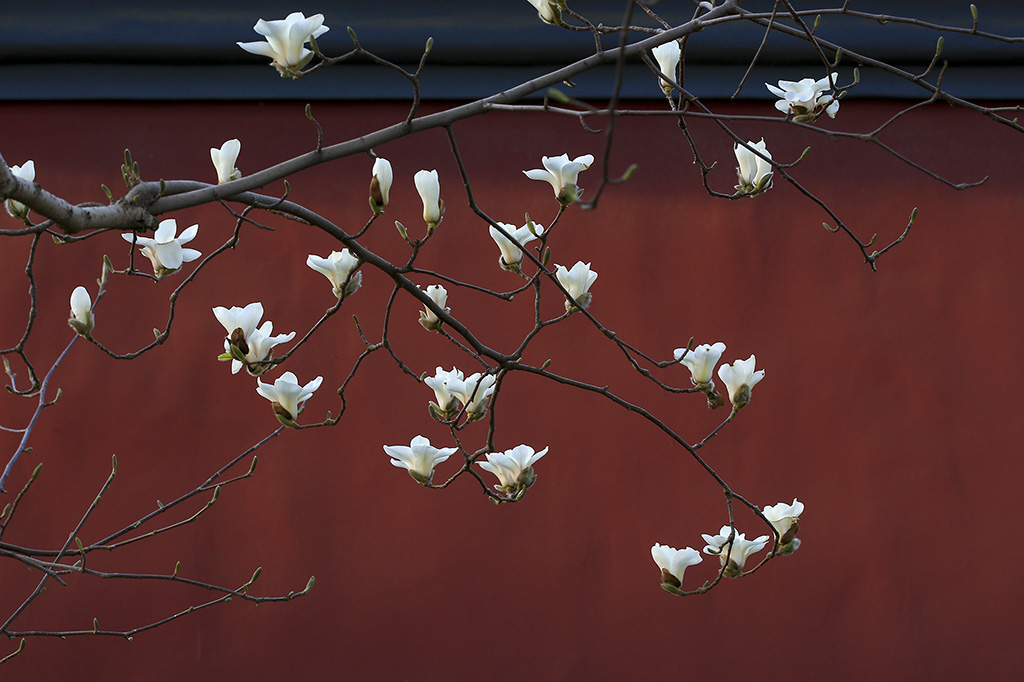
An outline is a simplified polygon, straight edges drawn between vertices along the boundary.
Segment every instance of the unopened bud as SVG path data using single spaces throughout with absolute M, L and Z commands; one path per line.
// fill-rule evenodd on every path
M 375 215 L 381 213 L 385 205 L 385 200 L 381 190 L 380 183 L 377 177 L 373 175 L 370 186 L 370 203 Z
M 242 354 L 244 356 L 248 354 L 249 349 L 244 331 L 240 328 L 236 328 L 229 336 L 229 342 L 231 346 L 238 349 Z
M 710 409 L 715 409 L 723 405 L 724 401 L 720 393 L 712 389 L 711 391 L 706 393 L 707 400 L 707 404 Z
M 737 410 L 745 406 L 749 401 L 751 396 L 751 392 L 750 388 L 746 383 L 738 387 L 733 397 L 731 395 L 734 410 Z

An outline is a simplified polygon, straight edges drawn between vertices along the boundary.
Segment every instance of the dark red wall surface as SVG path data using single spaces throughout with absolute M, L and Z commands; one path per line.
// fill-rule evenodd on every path
M 740 135 L 765 140 L 777 160 L 792 161 L 809 144 L 813 152 L 793 173 L 863 235 L 887 243 L 901 232 L 913 206 L 921 211 L 909 238 L 870 270 L 849 239 L 821 229 L 828 217 L 784 181 L 756 199 L 732 202 L 707 197 L 684 140 L 670 119 L 621 119 L 610 171 L 640 164 L 630 183 L 607 189 L 596 212 L 570 207 L 552 239 L 554 263 L 590 262 L 598 273 L 591 312 L 624 339 L 663 360 L 686 341 L 727 343 L 726 361 L 754 354 L 767 373 L 748 408 L 701 452 L 737 491 L 760 505 L 804 501 L 800 551 L 700 597 L 678 599 L 662 592 L 649 549 L 654 542 L 695 547 L 728 520 L 721 491 L 664 433 L 606 400 L 520 374 L 510 375 L 500 395 L 497 443 L 551 448 L 536 468 L 539 481 L 520 504 L 494 507 L 468 477 L 445 491 L 423 489 L 390 463 L 380 448 L 426 434 L 437 445 L 452 444 L 445 430 L 426 415 L 431 391 L 400 372 L 383 352 L 371 355 L 349 387 L 346 417 L 334 428 L 285 433 L 261 450 L 255 478 L 223 489 L 219 502 L 196 523 L 115 553 L 90 555 L 87 565 L 101 570 L 169 573 L 236 586 L 262 565 L 257 594 L 282 594 L 318 579 L 312 594 L 289 604 L 226 603 L 126 641 L 114 638 L 30 639 L 24 652 L 0 670 L 3 679 L 207 680 L 700 679 L 1012 679 L 1021 666 L 1021 456 L 1022 216 L 1021 137 L 979 116 L 934 105 L 894 124 L 889 144 L 956 183 L 992 176 L 981 188 L 957 193 L 868 145 L 813 136 L 786 124 L 735 123 Z M 80 342 L 53 378 L 64 398 L 43 416 L 8 486 L 12 496 L 40 460 L 46 465 L 3 540 L 36 547 L 61 545 L 119 457 L 118 477 L 80 535 L 93 542 L 191 487 L 278 426 L 252 379 L 217 361 L 224 333 L 209 309 L 261 300 L 277 331 L 305 331 L 334 300 L 327 282 L 303 262 L 339 246 L 314 229 L 265 215 L 276 233 L 244 228 L 241 243 L 184 290 L 168 343 L 132 362 L 116 361 Z M 300 104 L 4 104 L 0 150 L 11 165 L 34 159 L 40 184 L 74 202 L 103 201 L 100 183 L 119 189 L 121 151 L 130 147 L 146 179 L 215 178 L 207 149 L 235 136 L 243 142 L 238 167 L 246 174 L 311 149 L 317 137 Z M 513 289 L 519 280 L 497 267 L 498 250 L 470 211 L 443 131 L 432 131 L 377 149 L 395 165 L 393 202 L 364 243 L 393 262 L 407 256 L 392 220 L 423 230 L 412 173 L 437 167 L 448 214 L 418 263 L 487 287 Z M 549 187 L 521 175 L 544 155 L 600 153 L 604 142 L 568 117 L 493 113 L 454 127 L 478 201 L 492 217 L 519 225 L 525 212 L 547 225 L 557 209 Z M 700 440 L 724 417 L 693 395 L 667 395 L 631 371 L 618 350 L 578 314 L 540 336 L 526 360 L 611 389 L 648 407 L 690 442 Z M 212 598 L 200 589 L 69 576 L 67 588 L 53 584 L 14 625 L 19 629 L 132 629 Z M 129 248 L 111 232 L 70 247 L 43 240 L 36 260 L 40 309 L 29 351 L 43 370 L 72 337 L 65 324 L 72 287 L 94 286 L 105 253 L 123 268 Z M 302 421 L 338 412 L 337 388 L 362 349 L 351 315 L 377 340 L 390 287 L 384 275 L 366 268 L 363 287 L 287 367 L 304 380 L 325 376 Z M 160 282 L 115 277 L 97 313 L 96 337 L 122 353 L 145 344 L 167 320 L 167 298 L 182 273 Z M 296 174 L 291 196 L 352 232 L 366 221 L 370 159 L 362 155 Z M 505 303 L 449 286 L 451 310 L 493 348 L 510 351 L 531 325 L 532 299 L 525 294 Z M 402 298 L 394 306 L 392 339 L 396 350 L 416 373 L 471 364 L 456 348 L 416 325 L 418 304 Z M 3 240 L 0 347 L 16 343 L 27 315 L 26 240 Z M 402 120 L 403 107 L 348 104 L 314 107 L 329 144 Z M 207 254 L 228 239 L 235 221 L 219 206 L 177 213 L 178 226 L 201 225 L 193 246 Z M 696 122 L 715 188 L 730 192 L 735 180 L 731 143 L 710 125 Z M 39 580 L 37 574 L 8 559 L 0 563 L 0 618 L 12 612 Z M 897 105 L 848 101 L 828 129 L 869 130 L 897 112 Z M 33 405 L 5 394 L 0 400 L 0 424 L 22 426 Z M 708 560 L 686 573 L 687 587 L 713 577 L 717 562 Z M 471 450 L 483 443 L 484 424 L 461 432 Z M 736 524 L 751 536 L 764 528 L 741 510 Z M 686 369 L 672 366 L 659 376 L 686 386 Z M 581 174 L 582 187 L 596 187 L 600 167 Z M 13 452 L 18 436 L 0 432 L 3 453 Z M 770 114 L 761 103 L 727 111 Z M 560 299 L 549 294 L 544 311 L 556 314 Z

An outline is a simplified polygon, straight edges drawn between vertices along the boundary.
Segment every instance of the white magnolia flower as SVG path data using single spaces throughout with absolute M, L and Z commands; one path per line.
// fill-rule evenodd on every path
M 414 177 L 414 183 L 423 203 L 423 218 L 427 225 L 429 230 L 433 230 L 440 221 L 443 213 L 443 204 L 440 200 L 440 191 L 437 170 L 419 170 Z
M 757 155 L 745 146 L 735 143 L 734 152 L 739 165 L 737 169 L 738 183 L 735 187 L 738 191 L 750 194 L 757 194 L 765 191 L 771 187 L 773 175 L 773 168 L 767 160 Z M 756 143 L 751 141 L 747 144 L 768 159 L 772 158 L 763 139 Z
M 215 316 L 227 332 L 227 339 L 244 353 L 248 353 L 247 341 L 256 329 L 263 315 L 264 310 L 261 302 L 254 302 L 242 308 L 237 306 L 227 308 L 218 306 L 212 309 Z
M 30 160 L 21 165 L 15 165 L 10 167 L 10 171 L 14 177 L 27 182 L 34 182 L 35 174 L 34 161 Z M 22 203 L 8 198 L 5 202 L 5 207 L 7 211 L 11 216 L 26 222 L 29 211 L 28 207 Z
M 308 257 L 306 262 L 307 266 L 328 278 L 332 284 L 334 295 L 340 299 L 352 294 L 361 287 L 362 273 L 357 271 L 353 272 L 360 262 L 358 258 L 352 254 L 346 248 L 341 251 L 333 251 L 328 257 L 324 258 L 311 254 Z
M 68 321 L 69 325 L 79 334 L 85 336 L 89 335 L 94 326 L 94 317 L 91 309 L 92 305 L 91 298 L 86 288 L 82 286 L 78 286 L 73 291 L 70 298 L 71 315 Z
M 457 398 L 464 407 L 468 420 L 473 421 L 480 418 L 485 414 L 489 398 L 494 393 L 496 376 L 492 374 L 474 373 L 463 380 L 450 376 L 446 383 L 446 387 L 449 393 Z
M 689 351 L 685 348 L 674 349 L 674 356 L 677 361 L 687 366 L 691 373 L 691 380 L 694 385 L 699 387 L 710 386 L 713 390 L 713 371 L 726 347 L 721 341 L 712 345 L 706 344 L 699 345 Z
M 590 263 L 585 264 L 579 260 L 571 269 L 567 269 L 563 266 L 557 264 L 555 275 L 559 282 L 566 290 L 571 297 L 576 300 L 580 308 L 588 308 L 593 295 L 588 291 L 599 275 L 590 269 Z M 578 309 L 567 298 L 564 305 L 569 313 Z
M 513 271 L 519 271 L 519 264 L 523 258 L 523 253 L 520 247 L 537 238 L 545 230 L 542 225 L 529 221 L 524 226 L 517 228 L 513 225 L 499 222 L 498 224 L 511 236 L 511 240 L 501 233 L 493 226 L 489 226 L 489 233 L 501 251 L 499 262 L 502 268 Z
M 525 175 L 530 179 L 546 181 L 550 183 L 559 202 L 563 205 L 573 204 L 583 192 L 576 185 L 579 172 L 588 169 L 594 161 L 593 155 L 587 154 L 570 161 L 566 153 L 558 157 L 542 157 L 542 164 L 545 168 L 524 171 Z
M 218 184 L 221 184 L 241 178 L 241 173 L 235 166 L 240 150 L 240 141 L 237 139 L 232 139 L 225 142 L 220 149 L 211 148 L 210 151 L 212 161 L 216 169 L 218 177 Z
M 292 340 L 295 336 L 295 332 L 273 336 L 273 323 L 268 320 L 260 327 L 251 332 L 245 340 L 248 351 L 245 354 L 245 363 L 232 356 L 232 374 L 238 373 L 244 364 L 250 375 L 257 376 L 269 370 L 273 365 L 269 362 L 273 356 L 273 347 Z M 231 355 L 231 339 L 225 339 L 225 350 Z
M 330 29 L 323 25 L 324 18 L 322 14 L 317 14 L 307 18 L 300 12 L 294 12 L 282 20 L 267 21 L 260 19 L 254 26 L 254 30 L 267 38 L 267 42 L 237 42 L 238 46 L 251 53 L 271 58 L 274 66 L 283 77 L 288 76 L 294 77 L 299 70 L 309 62 L 314 53 L 303 46 L 312 38 L 318 37 Z
M 420 435 L 413 438 L 409 446 L 383 446 L 384 451 L 393 458 L 390 464 L 407 469 L 414 479 L 423 484 L 428 484 L 432 481 L 433 471 L 437 464 L 442 463 L 459 449 L 455 447 L 447 448 L 437 448 L 430 445 L 429 439 Z
M 141 253 L 151 261 L 157 280 L 177 270 L 186 262 L 194 261 L 202 255 L 200 251 L 189 248 L 183 248 L 183 245 L 191 241 L 197 235 L 198 225 L 193 225 L 184 230 L 180 237 L 176 237 L 177 228 L 175 219 L 168 219 L 160 222 L 152 238 L 141 237 L 134 233 L 122 233 L 122 237 L 130 243 L 134 242 L 141 247 Z
M 536 477 L 532 465 L 549 451 L 547 447 L 537 453 L 528 445 L 523 444 L 501 453 L 486 453 L 487 462 L 479 462 L 481 468 L 494 474 L 500 482 L 494 487 L 504 494 L 519 497 L 530 487 L 534 484 Z
M 702 534 L 702 538 L 708 543 L 703 552 L 709 555 L 718 555 L 722 565 L 726 567 L 725 572 L 726 577 L 737 577 L 742 573 L 746 560 L 750 555 L 759 551 L 767 545 L 770 536 L 763 535 L 751 540 L 747 540 L 744 534 L 737 532 L 732 541 L 731 549 L 727 550 L 732 530 L 730 526 L 724 525 L 717 536 Z
M 448 387 L 451 381 L 456 387 L 461 388 L 464 377 L 463 373 L 455 368 L 450 371 L 445 371 L 442 367 L 437 366 L 434 377 L 425 377 L 423 382 L 435 392 L 436 404 L 431 403 L 432 407 L 436 409 L 441 418 L 447 420 L 454 416 L 458 410 L 458 398 Z
M 538 15 L 543 22 L 552 25 L 561 25 L 561 11 L 565 8 L 566 0 L 528 0 L 534 7 L 538 11 Z
M 426 288 L 426 293 L 431 300 L 446 312 L 449 312 L 449 308 L 445 307 L 448 295 L 447 290 L 441 285 L 431 285 Z M 429 331 L 436 331 L 441 328 L 442 322 L 433 311 L 426 307 L 420 313 L 419 324 Z
M 834 118 L 839 108 L 839 102 L 830 94 L 823 94 L 832 88 L 838 77 L 838 73 L 833 72 L 830 79 L 826 77 L 819 80 L 811 78 L 806 78 L 796 82 L 780 80 L 777 88 L 766 82 L 766 87 L 775 95 L 781 99 L 774 104 L 776 108 L 784 114 L 792 114 L 795 121 L 812 121 L 818 118 L 823 110 L 830 118 Z
M 726 364 L 721 366 L 718 371 L 718 375 L 726 385 L 733 408 L 738 410 L 749 402 L 751 389 L 765 376 L 764 370 L 754 371 L 756 357 L 752 354 L 747 360 L 736 360 L 732 365 Z
M 784 555 L 793 553 L 799 546 L 800 541 L 796 536 L 799 529 L 799 518 L 804 510 L 804 504 L 795 498 L 792 504 L 779 503 L 772 506 L 765 506 L 762 511 L 763 515 L 773 526 L 780 536 L 779 545 L 779 553 Z
M 700 563 L 704 560 L 697 551 L 688 547 L 679 551 L 672 547 L 655 543 L 651 549 L 652 556 L 662 573 L 662 584 L 675 588 L 673 592 L 680 588 L 686 568 Z
M 390 162 L 384 158 L 378 157 L 375 161 L 372 170 L 372 176 L 370 188 L 370 204 L 375 214 L 379 214 L 389 202 L 389 196 L 390 190 L 393 180 L 393 171 Z
M 272 402 L 274 411 L 282 423 L 291 426 L 295 426 L 295 419 L 298 415 L 300 406 L 318 389 L 324 379 L 320 376 L 305 385 L 299 385 L 295 374 L 289 371 L 282 374 L 272 385 L 264 383 L 257 379 L 257 392 L 263 397 Z
M 677 74 L 677 69 L 681 56 L 681 51 L 678 41 L 673 40 L 655 47 L 652 51 L 661 72 L 666 76 L 672 80 L 676 80 Z M 659 84 L 666 95 L 672 94 L 673 86 L 659 78 Z

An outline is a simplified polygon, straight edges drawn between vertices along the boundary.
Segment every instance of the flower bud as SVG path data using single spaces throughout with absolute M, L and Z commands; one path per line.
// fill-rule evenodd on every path
M 79 286 L 74 289 L 70 299 L 71 311 L 71 316 L 68 321 L 69 325 L 80 335 L 88 337 L 94 326 L 94 317 L 91 310 L 92 306 L 91 299 L 85 287 Z
M 372 176 L 370 187 L 370 205 L 376 215 L 382 212 L 384 208 L 389 202 L 389 194 L 393 178 L 392 168 L 390 162 L 385 159 L 378 157 L 373 165 Z
M 719 392 L 715 391 L 712 383 L 712 390 L 706 392 L 707 404 L 710 409 L 716 409 L 724 404 L 724 400 Z

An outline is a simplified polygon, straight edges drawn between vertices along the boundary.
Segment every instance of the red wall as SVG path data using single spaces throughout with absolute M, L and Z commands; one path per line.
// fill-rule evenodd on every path
M 640 164 L 630 183 L 607 190 L 597 211 L 569 210 L 552 239 L 554 263 L 590 262 L 599 273 L 591 311 L 626 340 L 663 360 L 688 340 L 727 343 L 726 361 L 754 354 L 767 373 L 748 408 L 701 452 L 738 492 L 761 505 L 801 498 L 801 551 L 702 597 L 679 599 L 662 592 L 649 550 L 653 542 L 696 547 L 727 520 L 722 494 L 679 448 L 649 424 L 601 399 L 520 374 L 508 376 L 499 398 L 497 444 L 551 447 L 537 466 L 538 482 L 521 504 L 493 507 L 469 478 L 444 491 L 425 490 L 388 463 L 381 444 L 404 444 L 420 433 L 445 446 L 451 439 L 425 412 L 432 391 L 402 374 L 383 352 L 370 356 L 349 388 L 346 417 L 335 428 L 285 433 L 262 450 L 255 478 L 223 489 L 219 502 L 197 523 L 115 553 L 89 555 L 89 567 L 114 571 L 169 572 L 178 560 L 186 577 L 237 586 L 262 565 L 258 594 L 284 594 L 318 578 L 312 595 L 289 604 L 232 603 L 196 613 L 128 642 L 112 638 L 30 639 L 23 654 L 3 667 L 5 678 L 146 680 L 339 679 L 353 680 L 745 678 L 809 680 L 1009 678 L 1020 667 L 1021 522 L 1014 505 L 1022 471 L 1019 372 L 1021 257 L 1020 137 L 979 117 L 935 105 L 892 126 L 891 146 L 957 182 L 993 176 L 984 187 L 957 193 L 866 145 L 807 135 L 791 126 L 736 123 L 739 134 L 766 141 L 776 160 L 794 160 L 808 143 L 813 152 L 794 173 L 860 233 L 886 243 L 900 233 L 913 206 L 921 210 L 910 237 L 870 271 L 848 239 L 820 228 L 826 216 L 783 182 L 758 199 L 730 202 L 707 197 L 685 142 L 669 119 L 621 119 L 611 172 Z M 41 421 L 8 486 L 13 495 L 38 461 L 46 466 L 3 540 L 35 547 L 60 545 L 83 514 L 118 455 L 118 478 L 81 534 L 93 542 L 190 488 L 278 425 L 252 379 L 218 362 L 223 332 L 209 309 L 261 300 L 279 332 L 305 331 L 334 300 L 326 280 L 303 265 L 307 254 L 325 255 L 338 245 L 315 229 L 267 216 L 276 233 L 244 229 L 241 244 L 184 290 L 169 343 L 133 362 L 116 361 L 80 342 L 54 378 L 64 397 Z M 4 105 L 2 154 L 11 165 L 34 159 L 39 183 L 74 202 L 103 201 L 100 182 L 118 189 L 121 152 L 130 147 L 146 179 L 214 178 L 207 150 L 234 136 L 243 142 L 238 166 L 245 174 L 310 149 L 317 139 L 299 104 Z M 448 212 L 418 264 L 491 288 L 513 288 L 518 280 L 497 268 L 497 249 L 469 210 L 443 131 L 433 131 L 377 149 L 395 165 L 393 203 L 364 243 L 393 262 L 407 255 L 391 221 L 422 230 L 412 173 L 437 167 Z M 548 186 L 521 176 L 544 155 L 599 153 L 604 142 L 567 117 L 494 114 L 455 126 L 477 199 L 491 217 L 520 225 L 525 212 L 546 226 L 557 209 Z M 667 396 L 631 371 L 613 345 L 578 315 L 543 334 L 526 358 L 644 403 L 689 441 L 700 440 L 726 415 L 707 411 L 698 395 Z M 185 586 L 106 581 L 70 576 L 67 587 L 52 585 L 12 627 L 18 629 L 132 628 L 213 597 Z M 44 240 L 38 253 L 39 314 L 29 351 L 43 370 L 72 336 L 65 323 L 71 288 L 96 280 L 104 253 L 124 267 L 128 247 L 115 233 L 67 247 Z M 379 340 L 389 282 L 367 267 L 363 288 L 288 367 L 303 380 L 325 377 L 302 420 L 338 412 L 337 388 L 362 349 L 351 315 Z M 182 275 L 164 281 L 115 278 L 97 313 L 96 337 L 121 352 L 144 345 L 167 319 L 167 297 Z M 366 220 L 370 159 L 361 156 L 300 173 L 291 180 L 292 197 L 353 232 Z M 510 351 L 531 325 L 532 299 L 523 294 L 507 304 L 449 286 L 451 310 L 493 348 Z M 417 305 L 400 299 L 392 315 L 394 348 L 416 373 L 470 364 L 460 352 L 415 324 Z M 1 347 L 17 342 L 27 315 L 27 239 L 4 241 Z M 329 144 L 402 119 L 401 106 L 316 105 Z M 199 222 L 195 247 L 207 254 L 229 237 L 235 221 L 216 205 L 178 213 L 179 228 Z M 732 191 L 732 145 L 710 126 L 695 122 L 717 189 Z M 0 616 L 14 611 L 39 578 L 9 559 L 0 563 Z M 849 101 L 828 128 L 866 131 L 890 117 L 897 106 Z M 2 396 L 0 424 L 20 427 L 32 410 L 29 401 Z M 707 560 L 687 573 L 687 587 L 713 577 L 716 562 Z M 471 450 L 482 445 L 486 427 L 477 423 L 461 433 Z M 674 366 L 660 376 L 685 386 L 688 373 Z M 736 523 L 750 535 L 763 531 L 742 511 Z M 596 187 L 598 166 L 580 176 L 584 188 Z M 18 436 L 0 433 L 3 451 L 13 452 Z M 549 295 L 544 310 L 558 312 L 558 296 Z M 754 105 L 729 111 L 765 114 Z

